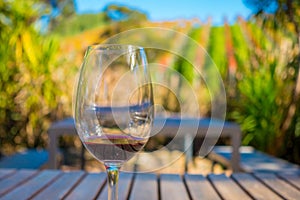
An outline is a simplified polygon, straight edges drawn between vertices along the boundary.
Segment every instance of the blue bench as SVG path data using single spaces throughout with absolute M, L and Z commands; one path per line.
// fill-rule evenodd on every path
M 298 165 L 294 164 L 282 159 L 272 156 L 257 150 L 252 147 L 248 146 L 241 146 L 239 150 L 240 152 L 240 166 L 242 171 L 249 172 L 284 172 L 289 171 L 289 172 L 293 171 L 300 172 L 300 168 Z M 232 150 L 230 146 L 215 146 L 211 154 L 212 154 L 210 158 L 215 161 L 230 167 L 229 161 L 231 158 L 231 154 Z
M 42 168 L 42 167 L 48 160 L 48 152 L 44 150 L 30 149 L 27 150 L 22 152 L 20 152 L 16 153 L 10 156 L 2 157 L 0 160 L 0 168 L 5 168 L 24 169 L 37 169 Z

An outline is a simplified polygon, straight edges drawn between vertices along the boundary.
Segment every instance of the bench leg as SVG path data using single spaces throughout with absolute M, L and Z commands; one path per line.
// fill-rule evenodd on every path
M 240 132 L 235 135 L 236 136 L 231 138 L 232 144 L 232 152 L 231 163 L 233 172 L 237 172 L 241 171 L 240 166 L 240 154 L 239 150 L 241 143 L 241 131 L 238 131 Z
M 48 134 L 50 138 L 48 146 L 49 156 L 48 165 L 49 169 L 57 169 L 57 162 L 56 158 L 57 152 L 57 146 L 56 148 L 57 142 L 57 138 L 55 134 L 56 133 L 54 133 L 50 131 L 49 130 L 49 134 Z
M 184 142 L 185 158 L 185 172 L 189 171 L 188 170 L 188 163 L 192 160 L 193 156 L 193 139 L 191 135 L 187 134 L 184 137 Z

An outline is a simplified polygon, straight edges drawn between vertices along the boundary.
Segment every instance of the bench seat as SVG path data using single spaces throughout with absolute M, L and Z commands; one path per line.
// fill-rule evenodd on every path
M 42 168 L 42 167 L 48 160 L 48 152 L 44 150 L 30 149 L 20 152 L 18 152 L 10 156 L 2 157 L 0 160 L 0 168 L 6 168 L 25 169 L 37 169 Z
M 240 166 L 242 171 L 249 172 L 271 172 L 275 173 L 282 172 L 300 171 L 300 169 L 298 165 L 291 163 L 287 161 L 267 154 L 257 150 L 250 146 L 241 146 L 239 150 L 240 152 Z M 216 146 L 209 157 L 213 160 L 222 164 L 226 166 L 230 165 L 229 161 L 231 158 L 232 147 L 228 146 Z

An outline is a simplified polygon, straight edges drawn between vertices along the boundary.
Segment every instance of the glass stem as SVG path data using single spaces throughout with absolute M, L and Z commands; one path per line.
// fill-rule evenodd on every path
M 110 165 L 105 165 L 106 167 L 107 174 L 108 192 L 108 200 L 118 200 L 118 184 L 119 174 L 120 166 L 118 165 L 114 165 L 108 164 Z

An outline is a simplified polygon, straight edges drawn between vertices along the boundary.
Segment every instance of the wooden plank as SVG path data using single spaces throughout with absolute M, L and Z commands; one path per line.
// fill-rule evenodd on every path
M 50 199 L 48 200 L 55 199 L 61 199 L 67 195 L 67 194 L 71 189 L 80 179 L 84 174 L 84 172 L 82 171 L 74 171 L 70 172 L 64 172 L 59 178 L 55 180 L 55 182 L 50 185 L 45 189 L 32 198 L 35 200 L 43 200 Z
M 38 172 L 34 170 L 20 170 L 15 173 L 7 178 L 0 181 L 0 197 L 7 193 L 14 188 L 19 185 L 26 181 L 36 173 Z
M 60 171 L 56 171 L 46 170 L 39 173 L 31 179 L 25 183 L 21 185 L 15 189 L 11 191 L 2 197 L 1 196 L 1 200 L 23 199 L 28 199 L 37 193 L 44 188 L 58 177 L 61 173 Z
M 130 190 L 130 186 L 132 181 L 133 175 L 132 173 L 128 173 L 122 172 L 119 177 L 118 192 L 119 199 L 127 199 L 128 195 L 129 197 Z M 108 187 L 106 183 L 105 187 L 97 199 L 100 200 L 104 199 L 108 199 Z
M 300 191 L 296 189 L 296 188 L 289 184 L 285 181 L 277 177 L 275 174 L 271 173 L 255 173 L 255 176 L 261 180 L 267 185 L 275 191 L 281 196 L 286 199 L 293 199 L 298 200 L 300 196 Z
M 251 174 L 241 173 L 237 173 L 232 175 L 233 179 L 234 179 L 255 199 L 273 199 L 271 200 L 283 199 L 280 197 L 272 191 L 257 179 L 253 176 Z
M 133 186 L 129 199 L 132 200 L 139 200 L 141 199 L 146 200 L 154 200 L 159 199 L 158 188 L 157 176 L 154 174 L 147 174 L 139 173 L 135 175 Z
M 106 173 L 89 173 L 88 175 L 83 178 L 80 182 L 71 192 L 71 193 L 67 195 L 66 200 L 83 199 L 89 200 L 90 199 L 95 199 L 101 189 L 105 183 L 106 179 Z
M 185 174 L 184 178 L 185 178 L 186 183 L 192 199 L 210 199 L 219 200 L 220 198 L 210 183 L 206 178 L 201 175 L 199 175 Z
M 284 172 L 286 173 L 281 173 L 277 175 L 280 177 L 291 184 L 295 187 L 299 189 L 300 191 L 300 174 L 298 173 L 290 173 Z
M 247 195 L 246 192 L 241 189 L 233 180 L 223 174 L 218 175 L 214 174 L 212 174 L 208 176 L 209 179 L 215 187 L 218 193 L 221 195 L 222 199 L 235 200 L 240 200 L 242 199 L 244 200 L 253 199 Z
M 16 170 L 14 169 L 1 169 L 0 172 L 0 180 L 7 177 L 8 176 L 12 175 Z
M 164 200 L 169 200 L 167 199 L 174 200 L 180 200 L 189 199 L 188 193 L 183 182 L 182 178 L 177 174 L 161 174 L 160 177 L 160 185 L 161 199 Z

